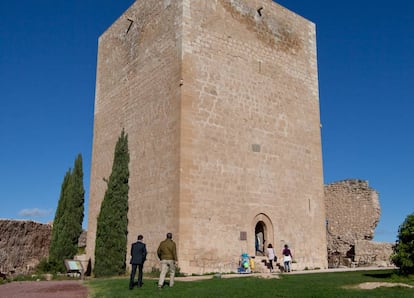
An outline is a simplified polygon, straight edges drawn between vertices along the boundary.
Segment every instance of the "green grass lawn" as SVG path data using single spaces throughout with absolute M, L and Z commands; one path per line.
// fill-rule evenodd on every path
M 86 282 L 90 289 L 90 297 L 94 298 L 109 297 L 113 298 L 118 297 L 319 297 L 414 297 L 414 288 L 395 287 L 387 288 L 383 287 L 370 290 L 348 288 L 366 282 L 380 282 L 405 283 L 414 286 L 414 276 L 408 277 L 403 277 L 395 275 L 392 270 L 381 270 L 377 271 L 362 271 L 327 273 L 322 273 L 282 275 L 280 279 L 267 279 L 251 277 L 220 279 L 212 277 L 206 280 L 188 282 L 176 281 L 173 288 L 164 287 L 163 289 L 157 289 L 157 281 L 153 279 L 144 279 L 144 284 L 142 288 L 128 289 L 129 278 L 99 279 L 94 279 Z

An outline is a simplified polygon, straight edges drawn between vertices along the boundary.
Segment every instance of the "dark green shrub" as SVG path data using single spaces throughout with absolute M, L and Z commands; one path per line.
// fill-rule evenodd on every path
M 66 173 L 62 183 L 60 196 L 54 219 L 52 233 L 49 256 L 49 263 L 52 264 L 56 263 L 56 265 L 53 269 L 57 272 L 65 272 L 66 270 L 64 263 L 64 259 L 72 259 L 78 251 L 78 239 L 82 232 L 82 226 L 84 214 L 84 192 L 83 179 L 82 158 L 80 153 L 75 160 L 73 172 L 69 169 Z
M 114 157 L 112 171 L 107 184 L 107 188 L 101 206 L 100 212 L 97 221 L 97 225 L 95 249 L 95 264 L 93 270 L 95 277 L 119 275 L 125 274 L 126 268 L 127 232 L 128 220 L 127 216 L 128 212 L 129 171 L 128 167 L 129 163 L 128 138 L 123 129 L 115 147 Z
M 408 215 L 402 225 L 400 225 L 398 233 L 398 239 L 394 248 L 394 253 L 391 258 L 392 262 L 397 266 L 402 274 L 410 274 L 414 273 L 414 213 L 409 215 Z

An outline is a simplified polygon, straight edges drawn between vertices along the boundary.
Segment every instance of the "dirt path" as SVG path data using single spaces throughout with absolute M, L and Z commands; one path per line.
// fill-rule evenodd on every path
M 382 282 L 366 282 L 354 286 L 348 287 L 350 288 L 354 288 L 370 290 L 373 289 L 380 287 L 402 287 L 413 288 L 413 286 L 404 283 L 400 283 Z
M 86 287 L 79 281 L 25 281 L 23 282 L 13 282 L 1 285 L 0 286 L 0 298 L 57 298 L 55 297 L 64 298 L 88 298 L 88 291 Z

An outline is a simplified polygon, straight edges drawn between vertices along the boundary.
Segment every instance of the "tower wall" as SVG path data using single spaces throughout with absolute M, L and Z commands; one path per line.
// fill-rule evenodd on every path
M 298 268 L 327 267 L 325 223 L 315 31 L 314 24 L 269 0 L 226 0 L 206 1 L 202 0 L 160 1 L 136 1 L 99 39 L 98 67 L 88 229 L 87 253 L 92 257 L 95 243 L 96 219 L 106 187 L 102 178 L 110 175 L 115 143 L 123 127 L 128 134 L 130 153 L 129 231 L 128 247 L 141 232 L 150 252 L 146 269 L 157 266 L 156 248 L 167 232 L 172 232 L 177 243 L 181 271 L 186 273 L 225 272 L 235 271 L 240 253 L 255 254 L 255 225 L 264 221 L 266 230 L 265 245 L 272 243 L 279 257 L 282 246 L 287 242 L 292 249 Z
M 180 80 L 181 76 L 180 52 L 181 48 L 181 1 L 136 1 L 99 39 L 92 162 L 90 186 L 90 195 L 88 225 L 87 253 L 93 260 L 94 256 L 97 218 L 107 185 L 103 179 L 110 176 L 115 145 L 123 127 L 128 135 L 130 162 L 128 229 L 128 262 L 130 244 L 136 240 L 138 234 L 143 234 L 149 250 L 149 262 L 156 264 L 156 246 L 169 230 L 174 233 L 178 232 L 179 165 Z
M 272 233 L 267 233 L 265 245 L 272 243 L 280 258 L 282 246 L 287 243 L 292 247 L 298 267 L 326 267 L 326 240 L 320 130 L 315 25 L 271 1 L 219 1 L 185 1 L 183 16 L 183 76 L 181 121 L 180 244 L 181 266 L 197 272 L 220 271 L 231 271 L 241 252 L 255 253 L 254 227 L 260 215 L 266 216 L 272 226 Z M 247 239 L 243 240 L 242 232 L 246 232 Z

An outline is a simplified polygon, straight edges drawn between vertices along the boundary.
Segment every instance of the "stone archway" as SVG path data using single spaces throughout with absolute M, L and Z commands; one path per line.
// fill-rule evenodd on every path
M 253 221 L 254 234 L 255 236 L 254 238 L 255 242 L 254 247 L 255 255 L 260 256 L 265 256 L 265 249 L 269 243 L 274 243 L 274 232 L 273 225 L 269 217 L 265 213 L 261 213 L 256 215 Z

